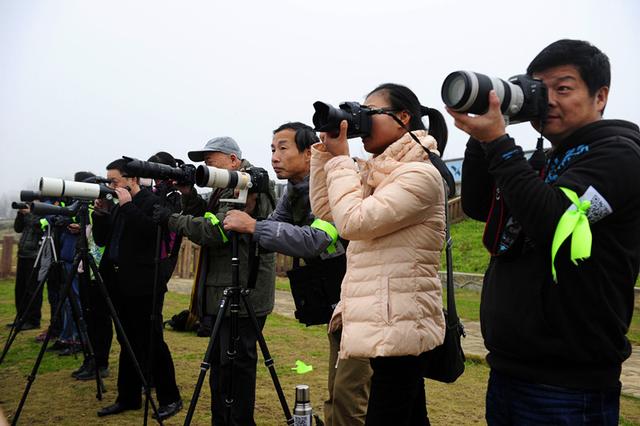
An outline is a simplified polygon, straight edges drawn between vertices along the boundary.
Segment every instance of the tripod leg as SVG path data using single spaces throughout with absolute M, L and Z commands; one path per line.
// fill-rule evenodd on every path
M 229 298 L 225 292 L 225 296 L 221 300 L 219 310 L 212 331 L 203 361 L 200 366 L 200 371 L 187 413 L 184 424 L 186 426 L 190 425 L 204 381 L 207 372 L 210 367 L 210 362 L 215 340 L 224 319 L 228 306 Z
M 68 295 L 68 292 L 74 277 L 74 271 L 76 271 L 80 261 L 80 257 L 76 256 L 73 263 L 72 271 L 65 280 L 65 283 L 61 293 L 61 297 L 51 318 L 50 327 L 46 335 L 35 363 L 30 374 L 27 378 L 27 384 L 13 418 L 12 425 L 16 425 L 20 416 L 23 407 L 26 401 L 29 392 L 33 383 L 50 339 L 51 333 L 54 323 L 61 313 L 62 307 Z
M 101 294 L 108 308 L 117 331 L 119 332 L 126 350 L 130 357 L 144 389 L 145 395 L 149 400 L 153 411 L 156 414 L 158 423 L 162 426 L 162 422 L 159 416 L 157 407 L 150 393 L 150 389 L 128 338 L 116 312 L 115 308 L 107 291 L 97 266 L 93 258 L 89 256 L 86 256 L 87 264 L 93 272 Z
M 21 326 L 25 322 L 26 312 L 28 312 L 35 301 L 39 292 L 42 291 L 45 282 L 49 274 L 50 268 L 47 272 L 47 276 L 39 283 L 35 290 L 32 294 L 30 299 L 22 315 L 18 316 L 17 313 L 10 331 L 2 353 L 0 356 L 0 364 L 2 363 L 8 351 L 20 330 Z
M 253 308 L 248 299 L 248 294 L 247 290 L 243 290 L 241 293 L 243 303 L 248 313 L 255 330 L 258 337 L 258 342 L 265 361 L 264 362 L 269 371 L 284 414 L 288 425 L 293 425 L 294 421 L 289 408 L 276 371 L 274 362 L 269 351 L 263 334 L 259 325 Z
M 96 398 L 101 401 L 104 385 L 100 376 L 98 367 L 95 361 L 95 356 L 91 342 L 88 333 L 86 323 L 81 313 L 81 306 L 78 300 L 78 296 L 73 289 L 73 284 L 69 289 L 68 299 L 70 303 L 73 319 L 77 328 L 83 351 L 85 361 L 90 363 L 93 361 L 95 368 L 96 385 L 97 389 Z M 79 285 L 88 285 L 88 281 L 87 283 L 79 283 Z
M 148 381 L 151 381 L 153 361 L 154 329 L 157 319 L 157 290 L 159 278 L 159 271 L 161 252 L 162 227 L 158 224 L 156 232 L 156 247 L 154 263 L 154 279 L 152 295 L 152 304 L 150 320 L 149 339 L 149 343 L 146 363 L 147 367 L 146 372 Z M 148 398 L 145 398 L 144 421 L 143 425 L 147 426 L 148 410 L 149 402 Z

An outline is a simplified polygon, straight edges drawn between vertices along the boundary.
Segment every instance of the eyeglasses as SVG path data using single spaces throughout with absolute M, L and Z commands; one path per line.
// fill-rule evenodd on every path
M 367 110 L 367 114 L 370 115 L 384 114 L 388 115 L 392 115 L 395 113 L 400 111 L 400 110 L 392 108 L 375 108 L 377 109 L 366 108 Z M 363 109 L 365 109 L 364 106 Z

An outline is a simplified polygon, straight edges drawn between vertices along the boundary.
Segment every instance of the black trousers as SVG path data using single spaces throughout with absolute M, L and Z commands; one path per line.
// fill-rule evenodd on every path
M 180 400 L 180 394 L 176 384 L 174 364 L 168 347 L 163 338 L 162 317 L 161 316 L 164 294 L 160 294 L 157 301 L 157 307 L 158 317 L 152 327 L 150 319 L 152 306 L 152 296 L 134 296 L 128 295 L 124 297 L 120 294 L 115 297 L 117 311 L 125 332 L 143 372 L 151 371 L 151 381 L 155 384 L 158 403 L 164 405 Z M 139 406 L 141 402 L 141 382 L 135 368 L 134 364 L 123 343 L 122 336 L 118 334 L 118 340 L 121 346 L 118 375 L 118 394 L 117 401 L 129 406 Z M 149 366 L 149 346 L 151 329 L 153 330 L 152 353 L 152 362 Z
M 113 334 L 112 322 L 106 302 L 100 292 L 97 282 L 94 280 L 90 280 L 86 273 L 79 276 L 79 287 L 80 297 L 83 314 L 83 318 L 86 324 L 89 338 L 94 351 L 97 368 L 108 367 L 109 362 L 108 360 L 112 342 Z
M 238 318 L 238 327 L 237 356 L 234 360 L 234 367 L 232 371 L 227 352 L 229 345 L 229 337 L 231 330 L 231 322 L 229 318 L 225 318 L 215 339 L 211 357 L 210 387 L 212 396 L 211 402 L 212 422 L 215 426 L 252 426 L 256 424 L 253 417 L 255 402 L 257 356 L 257 334 L 249 318 Z M 227 418 L 225 400 L 228 396 L 228 384 L 233 374 L 233 394 L 234 402 L 231 408 L 230 418 Z M 266 316 L 256 318 L 261 332 L 266 320 Z
M 399 357 L 381 357 L 369 359 L 373 372 L 371 380 L 371 388 L 365 425 L 370 426 L 386 425 L 409 426 L 422 426 L 430 424 L 427 414 L 424 381 L 422 374 L 424 370 L 424 364 L 422 358 L 417 356 L 401 356 Z
M 18 317 L 24 316 L 24 320 L 39 327 L 41 319 L 42 297 L 42 289 L 37 293 L 35 300 L 28 312 L 24 312 L 32 296 L 32 292 L 37 288 L 37 271 L 33 271 L 33 269 L 36 258 L 26 257 L 18 257 L 17 264 L 15 288 L 15 304 Z

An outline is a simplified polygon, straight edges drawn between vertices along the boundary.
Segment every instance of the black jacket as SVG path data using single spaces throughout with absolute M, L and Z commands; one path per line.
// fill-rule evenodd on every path
M 484 146 L 474 140 L 469 140 L 463 165 L 462 200 L 465 213 L 476 220 L 486 221 L 498 213 L 495 194 L 505 202 L 504 221 L 511 219 L 516 238 L 505 238 L 506 232 L 490 237 L 506 244 L 515 241 L 512 248 L 492 258 L 484 279 L 481 304 L 481 324 L 490 366 L 499 371 L 527 381 L 573 388 L 600 389 L 617 386 L 622 364 L 632 351 L 626 336 L 634 308 L 634 288 L 640 266 L 640 136 L 637 125 L 619 120 L 601 120 L 580 129 L 549 152 L 542 178 L 533 170 L 511 138 L 507 136 Z M 559 187 L 571 189 L 581 196 L 587 192 L 600 194 L 592 202 L 588 215 L 593 238 L 591 257 L 574 265 L 570 259 L 571 237 L 562 244 L 555 260 L 558 282 L 553 283 L 551 271 L 551 245 L 559 219 L 571 204 Z
M 159 204 L 159 198 L 152 192 L 146 189 L 141 189 L 130 202 L 122 206 L 116 205 L 108 215 L 93 213 L 93 234 L 96 244 L 106 247 L 100 265 L 101 273 L 110 286 L 115 286 L 121 295 L 152 295 L 154 280 L 154 270 L 156 251 L 157 225 L 152 221 L 151 217 L 155 204 Z M 166 292 L 166 284 L 169 278 L 163 260 L 162 264 L 158 292 Z M 117 275 L 113 274 L 117 267 Z
M 40 217 L 30 213 L 24 214 L 18 211 L 14 223 L 14 231 L 21 234 L 21 235 L 18 245 L 18 256 L 25 258 L 36 258 L 39 248 L 40 241 L 43 234 L 40 223 Z

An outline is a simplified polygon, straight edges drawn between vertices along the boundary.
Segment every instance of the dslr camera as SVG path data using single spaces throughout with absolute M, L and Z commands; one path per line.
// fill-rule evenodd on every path
M 372 125 L 371 115 L 378 113 L 380 111 L 365 107 L 356 102 L 342 102 L 337 109 L 329 104 L 318 101 L 313 104 L 315 111 L 313 117 L 314 131 L 325 132 L 335 135 L 339 134 L 340 122 L 345 119 L 348 123 L 347 138 L 365 137 L 370 134 Z
M 455 71 L 448 75 L 443 83 L 441 91 L 442 99 L 447 106 L 457 112 L 477 114 L 485 114 L 489 108 L 488 94 L 491 90 L 495 91 L 501 103 L 500 108 L 507 124 L 513 124 L 528 121 L 535 119 L 542 121 L 546 119 L 548 107 L 548 95 L 547 88 L 542 81 L 526 75 L 518 75 L 511 77 L 508 81 L 478 73 L 469 71 Z

